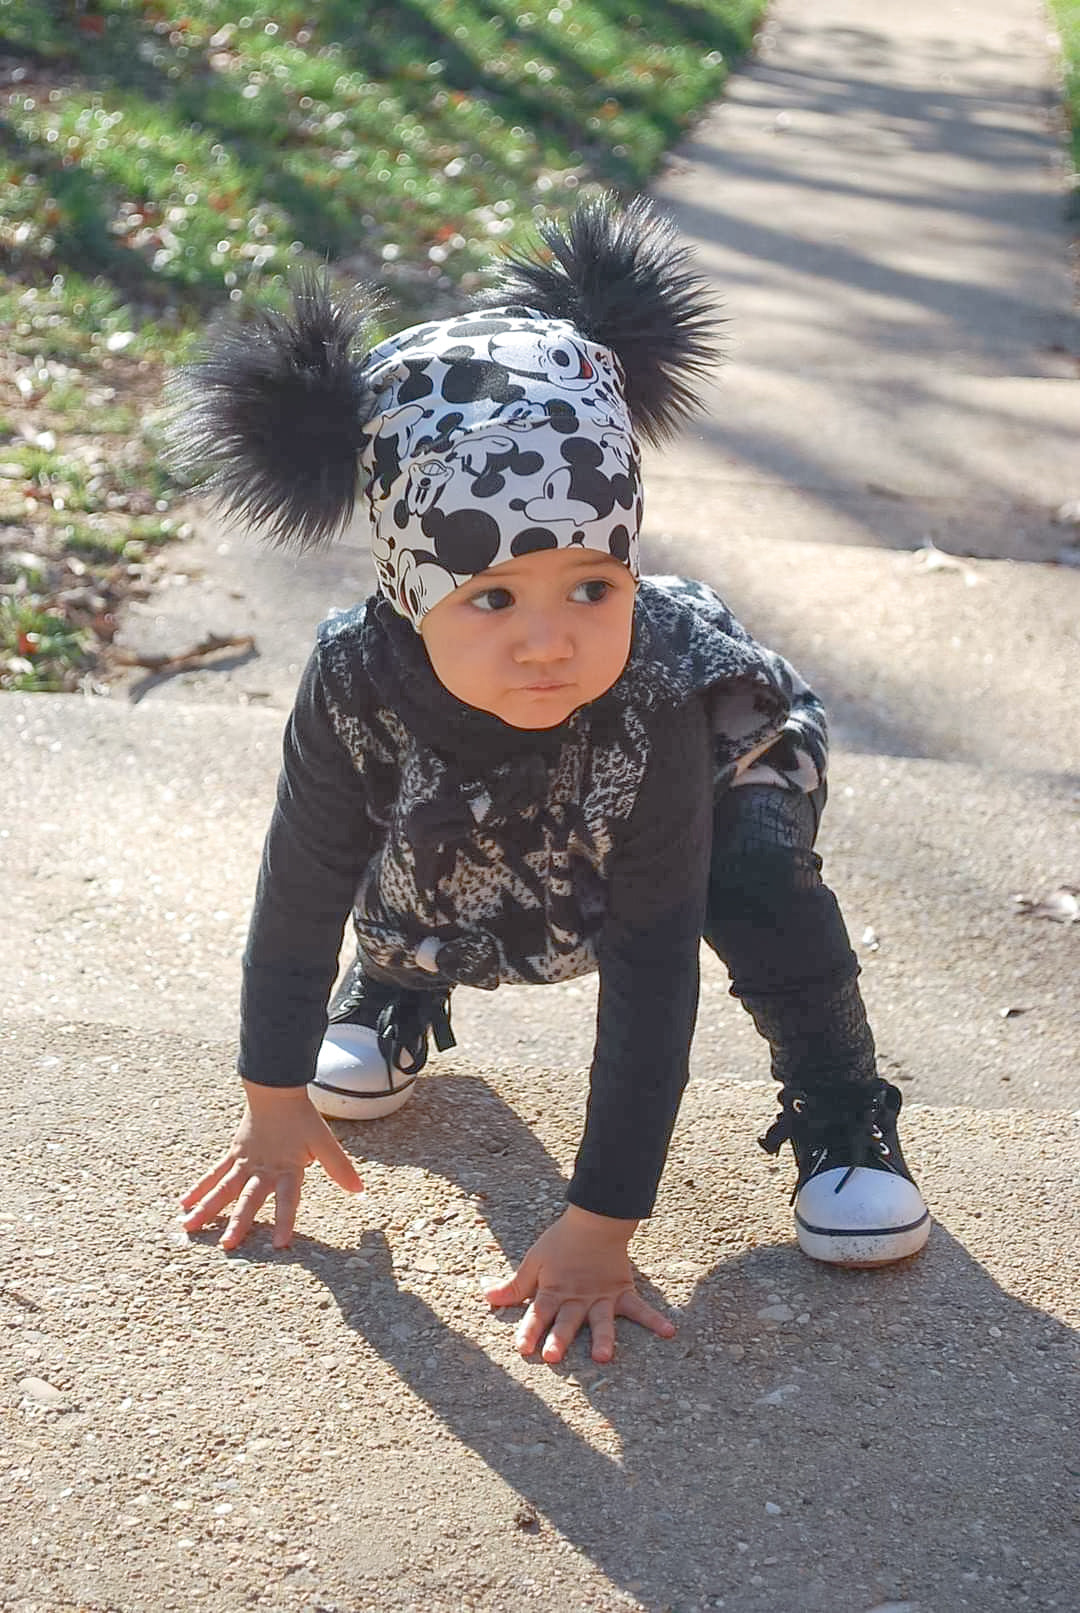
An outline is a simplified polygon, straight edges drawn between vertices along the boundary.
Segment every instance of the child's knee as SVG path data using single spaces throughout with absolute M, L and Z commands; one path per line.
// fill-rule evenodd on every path
M 710 912 L 731 915 L 755 915 L 763 922 L 772 922 L 804 904 L 807 897 L 816 895 L 824 889 L 821 874 L 821 860 L 815 852 L 804 848 L 779 846 L 751 851 L 734 852 L 714 843 L 710 867 L 707 905 Z
M 709 878 L 709 906 L 711 911 L 743 912 L 747 907 L 762 915 L 786 911 L 799 897 L 821 888 L 821 860 L 812 849 L 817 827 L 818 807 L 807 795 L 771 786 L 744 786 L 730 790 L 715 806 Z
M 824 791 L 816 792 L 812 795 L 771 785 L 746 785 L 732 787 L 720 797 L 713 809 L 713 834 L 714 852 L 726 850 L 734 855 L 769 852 L 787 849 L 811 849 L 815 841 Z

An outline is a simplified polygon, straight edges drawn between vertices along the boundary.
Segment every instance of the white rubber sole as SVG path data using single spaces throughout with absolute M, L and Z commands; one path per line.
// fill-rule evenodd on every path
M 353 1121 L 373 1120 L 387 1116 L 403 1106 L 412 1094 L 417 1077 L 399 1069 L 390 1070 L 379 1050 L 375 1032 L 367 1027 L 344 1023 L 330 1025 L 320 1049 L 314 1078 L 307 1090 L 313 1105 L 324 1117 Z
M 843 1233 L 806 1224 L 796 1216 L 796 1229 L 799 1246 L 806 1255 L 820 1262 L 858 1268 L 882 1266 L 910 1258 L 920 1252 L 928 1240 L 930 1225 L 929 1211 L 921 1221 L 903 1229 L 892 1228 L 875 1231 L 867 1229 Z
M 795 1203 L 795 1222 L 799 1246 L 809 1257 L 825 1263 L 853 1267 L 871 1267 L 894 1263 L 917 1254 L 927 1242 L 931 1223 L 929 1212 L 917 1188 L 904 1177 L 881 1171 L 859 1168 L 849 1175 L 841 1169 L 825 1171 L 807 1181 Z
M 412 1094 L 416 1082 L 414 1077 L 405 1085 L 379 1095 L 356 1095 L 317 1081 L 308 1084 L 308 1094 L 314 1106 L 324 1117 L 353 1121 L 367 1121 L 385 1117 L 403 1106 Z

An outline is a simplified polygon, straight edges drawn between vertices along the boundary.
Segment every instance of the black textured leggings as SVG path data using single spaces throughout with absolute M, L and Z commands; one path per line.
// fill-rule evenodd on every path
M 728 790 L 714 809 L 713 839 L 704 938 L 725 964 L 732 979 L 731 993 L 739 998 L 770 1047 L 773 1075 L 787 1086 L 809 1089 L 824 1082 L 873 1080 L 876 1074 L 874 1043 L 857 982 L 859 969 L 836 898 L 820 878 L 821 860 L 812 848 L 825 798 L 824 785 L 811 796 L 771 786 L 746 785 Z

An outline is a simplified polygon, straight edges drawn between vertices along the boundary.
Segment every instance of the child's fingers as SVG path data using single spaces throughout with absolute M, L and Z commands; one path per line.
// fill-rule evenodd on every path
M 494 1285 L 484 1290 L 484 1297 L 492 1308 L 501 1308 L 525 1303 L 533 1291 L 533 1285 L 526 1280 L 520 1271 L 511 1278 L 499 1284 Z
M 189 1231 L 198 1230 L 217 1217 L 238 1195 L 246 1179 L 246 1173 L 235 1163 L 215 1188 L 211 1191 L 183 1217 L 184 1228 Z
M 197 1204 L 210 1190 L 214 1188 L 234 1163 L 232 1154 L 225 1156 L 181 1196 L 180 1203 L 182 1208 L 188 1210 Z
M 246 1182 L 219 1242 L 223 1249 L 230 1250 L 239 1245 L 250 1231 L 259 1210 L 273 1189 L 273 1183 L 268 1179 L 259 1175 L 252 1175 Z
M 543 1360 L 552 1364 L 562 1360 L 585 1321 L 588 1310 L 586 1303 L 579 1301 L 568 1301 L 561 1305 L 545 1340 L 542 1351 Z
M 287 1248 L 291 1240 L 295 1224 L 295 1219 L 301 1196 L 302 1176 L 289 1174 L 279 1178 L 275 1190 L 275 1222 L 272 1242 L 275 1249 Z
M 537 1290 L 537 1264 L 530 1249 L 511 1277 L 484 1290 L 484 1296 L 493 1309 L 528 1303 Z
M 662 1337 L 673 1337 L 677 1330 L 674 1324 L 648 1303 L 634 1289 L 627 1289 L 619 1298 L 615 1307 L 616 1314 L 626 1317 Z
M 328 1128 L 323 1126 L 324 1137 L 319 1137 L 312 1146 L 315 1156 L 328 1176 L 345 1191 L 356 1192 L 362 1191 L 364 1184 L 349 1158 Z
M 602 1364 L 611 1362 L 615 1354 L 615 1315 L 614 1304 L 609 1300 L 602 1300 L 593 1305 L 589 1311 L 588 1318 L 591 1334 L 591 1356 L 594 1361 Z
M 559 1306 L 558 1300 L 550 1296 L 538 1296 L 529 1307 L 524 1317 L 518 1325 L 515 1334 L 515 1347 L 520 1354 L 527 1356 L 534 1352 L 548 1331 L 558 1312 Z

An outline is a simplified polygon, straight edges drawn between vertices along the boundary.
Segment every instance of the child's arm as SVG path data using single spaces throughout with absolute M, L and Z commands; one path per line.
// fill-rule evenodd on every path
M 598 1362 L 612 1359 L 615 1315 L 625 1315 L 667 1337 L 675 1328 L 635 1293 L 627 1246 L 639 1221 L 651 1213 L 688 1069 L 689 1050 L 697 1006 L 698 968 L 712 827 L 712 758 L 705 711 L 698 702 L 674 714 L 657 745 L 635 817 L 621 849 L 610 889 L 608 917 L 597 942 L 601 994 L 585 1130 L 562 1219 L 532 1246 L 513 1279 L 488 1291 L 492 1305 L 532 1302 L 517 1334 L 517 1349 L 528 1355 L 548 1333 L 543 1359 L 558 1362 L 586 1319 L 593 1329 L 592 1354 Z
M 333 729 L 322 688 L 317 656 L 313 656 L 304 674 L 285 734 L 276 805 L 264 848 L 244 963 L 239 1067 L 248 1103 L 231 1147 L 183 1196 L 186 1229 L 196 1230 L 236 1203 L 221 1241 L 229 1249 L 242 1241 L 267 1197 L 276 1200 L 275 1246 L 283 1247 L 291 1236 L 305 1168 L 316 1158 L 341 1187 L 357 1192 L 362 1183 L 346 1156 L 310 1102 L 306 1092 L 326 1026 L 326 1007 L 337 965 L 344 925 L 372 845 L 372 829 L 366 814 L 362 784 Z
M 614 1316 L 625 1315 L 665 1337 L 675 1333 L 671 1324 L 636 1294 L 627 1247 L 640 1220 L 650 1215 L 688 1071 L 688 1056 L 696 1009 L 703 894 L 653 922 L 635 926 L 609 919 L 600 944 L 600 1006 L 585 1129 L 563 1217 L 530 1248 L 512 1280 L 487 1291 L 492 1306 L 530 1303 L 514 1342 L 521 1354 L 531 1354 L 548 1334 L 542 1358 L 557 1363 L 586 1320 L 592 1330 L 592 1359 L 607 1363 L 614 1353 Z
M 277 1087 L 305 1086 L 311 1078 L 327 1023 L 327 1005 L 336 972 L 344 929 L 362 874 L 375 848 L 376 832 L 367 814 L 365 788 L 333 726 L 315 654 L 303 675 L 285 734 L 275 808 L 263 850 L 252 917 L 244 955 L 238 1071 L 249 1083 Z
M 305 1087 L 284 1088 L 262 1087 L 245 1081 L 246 1109 L 229 1150 L 181 1199 L 184 1231 L 196 1232 L 215 1219 L 230 1205 L 234 1206 L 219 1241 L 223 1249 L 233 1249 L 245 1239 L 266 1199 L 275 1197 L 274 1248 L 286 1248 L 292 1237 L 305 1169 L 317 1159 L 332 1179 L 346 1191 L 361 1192 L 363 1184 L 345 1153 L 308 1098 Z
M 527 1357 L 542 1344 L 543 1360 L 553 1364 L 561 1360 L 581 1327 L 587 1324 L 591 1332 L 591 1357 L 602 1364 L 611 1361 L 615 1352 L 615 1317 L 625 1316 L 665 1338 L 675 1335 L 675 1326 L 637 1294 L 627 1247 L 639 1222 L 610 1218 L 569 1205 L 561 1218 L 534 1243 L 512 1279 L 487 1290 L 486 1297 L 495 1308 L 531 1302 L 515 1333 L 515 1348 Z

